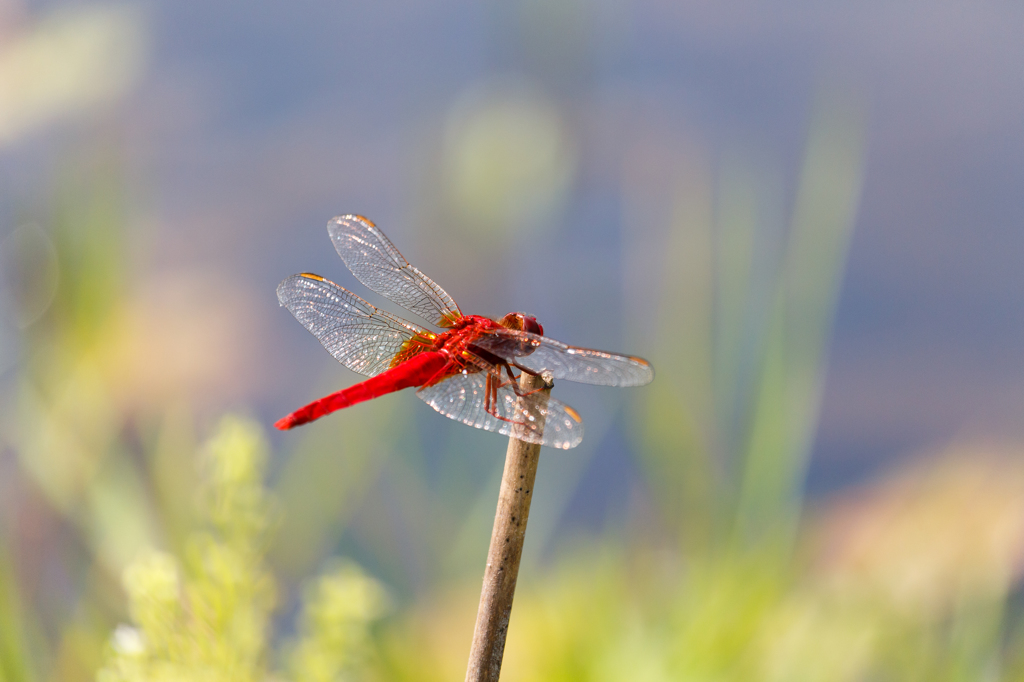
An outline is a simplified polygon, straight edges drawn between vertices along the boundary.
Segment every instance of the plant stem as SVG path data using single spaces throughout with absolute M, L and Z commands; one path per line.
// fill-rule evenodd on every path
M 498 682 L 501 665 L 530 507 L 541 446 L 519 440 L 512 436 L 509 441 L 485 573 L 465 682 Z M 528 392 L 540 389 L 545 401 L 552 388 L 541 378 L 522 373 L 519 384 L 521 389 Z M 515 419 L 520 418 L 517 409 Z

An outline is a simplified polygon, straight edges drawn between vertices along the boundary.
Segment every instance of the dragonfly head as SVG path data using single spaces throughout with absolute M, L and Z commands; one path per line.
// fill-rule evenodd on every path
M 500 326 L 515 330 L 524 331 L 543 336 L 543 326 L 537 321 L 535 317 L 516 312 L 505 315 L 499 322 Z

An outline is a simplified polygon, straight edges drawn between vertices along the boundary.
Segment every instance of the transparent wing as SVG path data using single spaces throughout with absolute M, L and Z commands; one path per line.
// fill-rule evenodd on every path
M 416 394 L 441 414 L 467 425 L 555 448 L 568 449 L 580 444 L 583 436 L 583 424 L 577 413 L 570 407 L 553 398 L 548 398 L 546 405 L 540 393 L 518 398 L 510 385 L 498 389 L 494 412 L 502 418 L 488 412 L 486 408 L 486 371 L 453 375 L 435 385 L 420 388 Z
M 567 345 L 549 338 L 522 331 L 501 328 L 491 330 L 474 340 L 473 344 L 507 361 L 541 374 L 550 373 L 553 378 L 589 384 L 625 387 L 645 385 L 653 380 L 653 369 L 649 362 L 641 358 L 621 355 Z
M 387 369 L 393 359 L 407 341 L 417 335 L 433 337 L 433 333 L 378 309 L 359 297 L 336 284 L 317 275 L 306 273 L 287 277 L 277 288 L 278 299 L 321 343 L 337 360 L 353 371 L 372 377 Z
M 442 327 L 451 326 L 452 322 L 463 315 L 452 298 L 438 285 L 408 262 L 381 231 L 370 221 L 362 216 L 346 215 L 333 218 L 328 225 L 328 231 L 337 251 L 354 276 L 365 286 L 428 321 Z

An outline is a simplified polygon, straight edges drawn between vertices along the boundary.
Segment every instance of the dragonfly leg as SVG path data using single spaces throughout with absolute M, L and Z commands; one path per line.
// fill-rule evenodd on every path
M 510 366 L 509 363 L 503 363 L 502 367 L 507 372 L 509 379 L 507 382 L 502 382 L 499 386 L 499 388 L 506 385 L 510 385 L 518 397 L 523 397 L 531 395 L 545 389 L 543 388 L 544 387 L 527 392 L 522 392 L 518 384 L 519 377 L 514 375 Z M 537 377 L 538 375 L 528 371 L 527 373 Z
M 496 413 L 496 387 L 494 386 L 493 377 L 489 372 L 486 376 L 485 389 L 485 411 L 493 416 L 498 416 Z
M 511 368 L 512 365 L 519 367 L 515 363 L 502 362 L 496 363 L 498 368 L 496 376 L 488 374 L 488 386 L 494 384 L 495 398 L 496 403 L 496 390 L 509 385 L 518 397 L 525 397 L 544 390 L 544 387 L 526 392 L 521 391 L 518 384 L 519 377 L 514 374 Z M 506 373 L 509 380 L 501 380 L 501 373 L 503 369 Z M 540 376 L 529 370 L 524 370 L 528 374 L 535 376 Z
M 534 376 L 541 376 L 541 374 L 520 365 L 518 363 L 512 362 L 511 364 L 518 369 L 523 372 L 529 375 Z
M 519 422 L 499 414 L 497 410 L 498 401 L 497 390 L 509 384 L 500 380 L 500 370 L 497 376 L 488 372 L 486 377 L 485 392 L 485 409 L 487 413 L 499 420 L 520 426 L 530 426 L 525 422 Z M 512 377 L 511 385 L 516 388 L 517 386 L 509 368 L 509 376 Z M 515 392 L 520 395 L 518 391 Z
M 488 373 L 488 382 L 497 382 L 495 390 L 511 385 L 518 396 L 521 395 L 518 391 L 518 378 L 514 375 L 509 367 L 506 363 L 498 364 L 498 370 L 496 375 Z M 501 374 L 502 368 L 507 372 L 509 379 L 506 381 L 501 379 Z
M 510 379 L 509 383 L 518 397 L 523 397 L 531 395 L 541 391 L 545 389 L 544 385 L 543 387 L 526 392 L 522 392 L 518 385 L 518 378 L 513 375 L 511 368 L 508 363 L 504 363 L 504 368 L 507 372 Z M 530 375 L 535 376 L 539 376 L 541 375 L 521 367 L 517 364 L 513 363 L 517 368 Z

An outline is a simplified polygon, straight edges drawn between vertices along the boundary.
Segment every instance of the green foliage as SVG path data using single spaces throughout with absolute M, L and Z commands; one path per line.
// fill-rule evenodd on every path
M 355 564 L 347 562 L 328 572 L 307 592 L 304 604 L 304 614 L 300 629 L 301 636 L 292 649 L 288 659 L 291 678 L 297 682 L 329 682 L 340 680 L 358 679 L 361 672 L 371 660 L 373 646 L 367 624 L 383 615 L 387 604 L 387 598 L 379 583 L 367 575 Z
M 24 631 L 24 627 L 28 622 L 24 615 L 17 592 L 13 574 L 7 554 L 0 549 L 0 630 L 3 634 L 0 638 L 0 681 L 13 680 L 28 680 L 34 677 L 30 669 L 30 658 Z
M 205 527 L 191 535 L 184 560 L 164 552 L 149 551 L 131 564 L 123 574 L 133 625 L 119 625 L 113 634 L 106 664 L 97 677 L 103 682 L 127 682 L 147 680 L 252 681 L 268 679 L 271 612 L 275 602 L 275 583 L 264 562 L 269 533 L 276 517 L 275 504 L 263 486 L 267 452 L 258 425 L 235 418 L 225 418 L 204 452 L 204 487 L 200 497 Z M 381 615 L 385 599 L 381 587 L 353 565 L 345 565 L 321 579 L 307 600 L 301 636 L 293 648 L 291 666 L 296 682 L 349 679 L 363 667 L 372 650 L 367 625 Z

